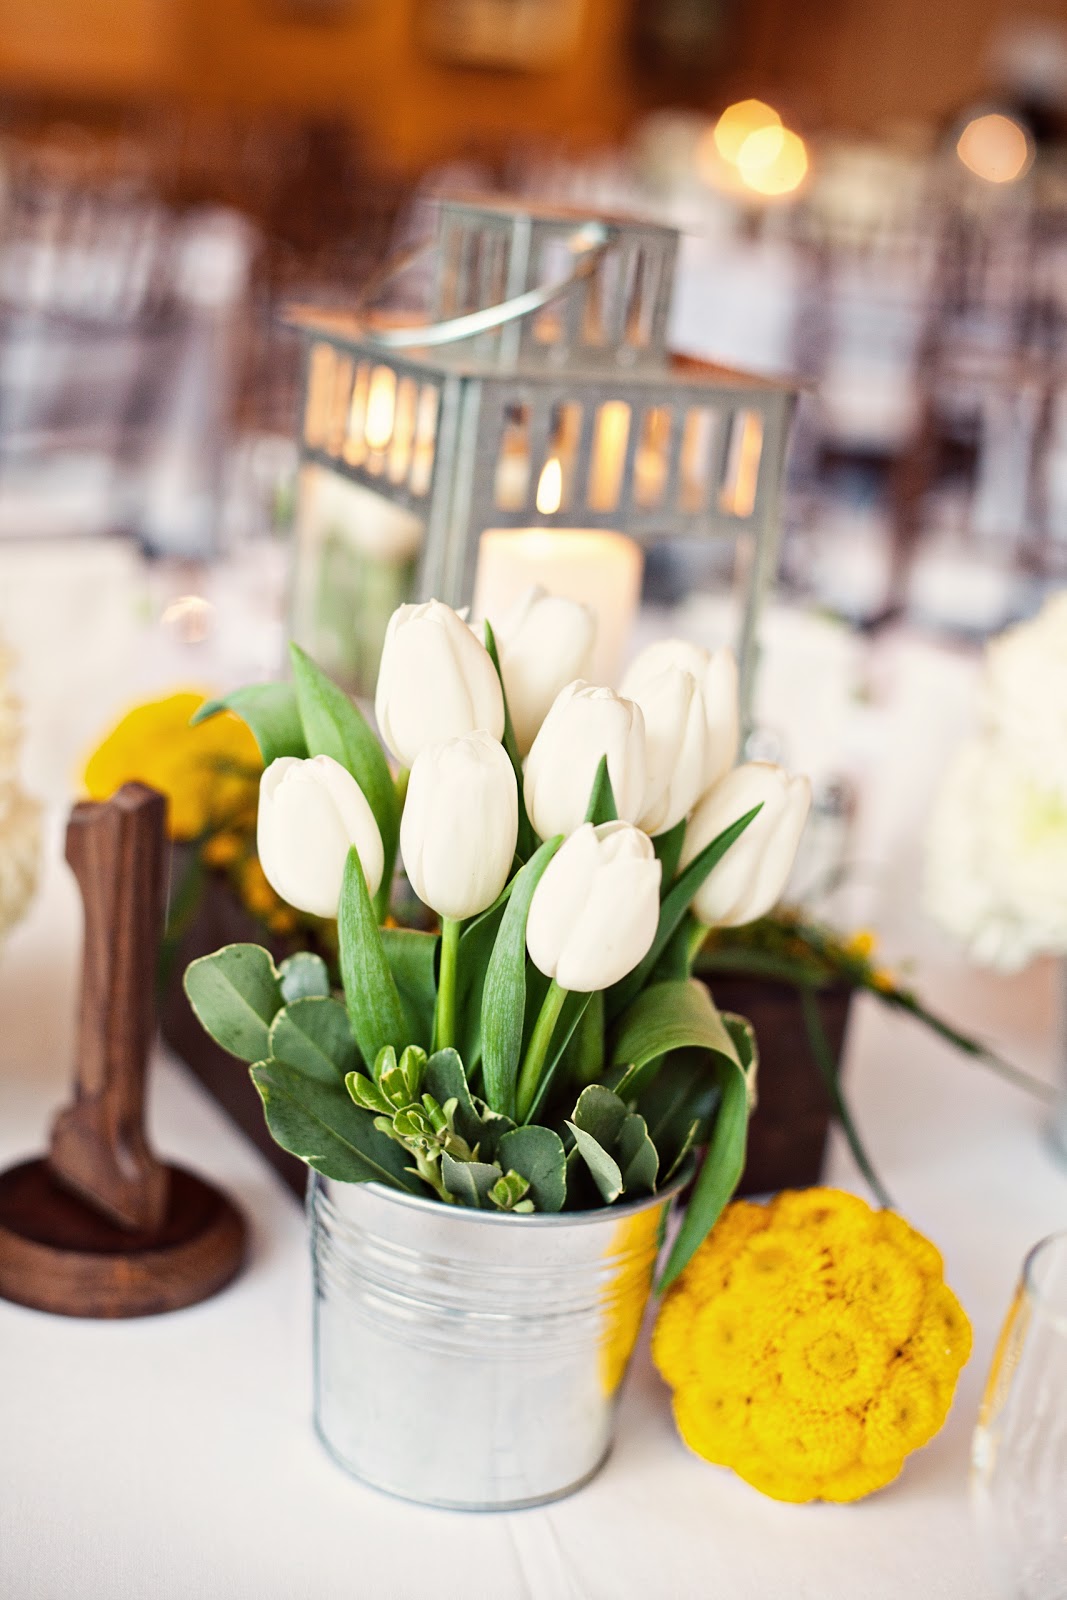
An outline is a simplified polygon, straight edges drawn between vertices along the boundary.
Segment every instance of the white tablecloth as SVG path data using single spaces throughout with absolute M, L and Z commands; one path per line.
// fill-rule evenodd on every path
M 0 1303 L 0 1596 L 22 1600 L 407 1600 L 433 1593 L 440 1600 L 782 1600 L 983 1600 L 992 1594 L 980 1566 L 965 1492 L 969 1439 L 994 1341 L 1023 1253 L 1042 1235 L 1067 1225 L 1067 1172 L 1050 1153 L 1037 1105 L 867 999 L 858 1004 L 848 1042 L 847 1089 L 873 1155 L 901 1210 L 942 1247 L 949 1278 L 975 1323 L 975 1348 L 946 1428 L 888 1490 L 854 1507 L 777 1505 L 682 1448 L 643 1340 L 622 1400 L 617 1448 L 601 1476 L 573 1499 L 527 1513 L 469 1516 L 411 1508 L 352 1482 L 323 1453 L 310 1428 L 310 1281 L 302 1213 L 288 1192 L 194 1082 L 171 1060 L 157 1061 L 150 1100 L 154 1137 L 162 1153 L 208 1173 L 239 1200 L 252 1224 L 252 1259 L 238 1282 L 211 1302 L 167 1317 L 120 1324 L 70 1322 Z M 890 645 L 879 666 L 887 692 L 865 814 L 864 856 L 888 864 L 876 910 L 894 951 L 910 946 L 923 957 L 923 987 L 944 1011 L 1037 1072 L 1052 1075 L 1057 993 L 1051 964 L 1006 981 L 970 974 L 922 931 L 913 910 L 915 860 L 931 747 L 941 748 L 964 714 L 966 672 L 930 652 Z M 61 861 L 58 812 L 44 894 L 0 955 L 0 1167 L 39 1149 L 69 1082 L 79 930 L 77 892 Z M 829 1179 L 863 1190 L 840 1141 L 834 1140 Z

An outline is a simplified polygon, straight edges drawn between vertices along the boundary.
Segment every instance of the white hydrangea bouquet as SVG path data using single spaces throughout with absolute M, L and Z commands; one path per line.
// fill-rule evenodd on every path
M 987 647 L 982 693 L 980 730 L 961 747 L 951 762 L 932 814 L 927 840 L 925 903 L 933 917 L 964 943 L 974 961 L 1006 971 L 1018 970 L 1038 954 L 1067 954 L 1067 590 L 1050 599 L 1035 619 L 1010 628 Z
M 389 623 L 376 692 L 375 717 L 395 770 L 355 704 L 294 645 L 292 682 L 248 687 L 202 709 L 202 717 L 227 707 L 248 722 L 263 755 L 258 826 L 259 859 L 271 886 L 296 909 L 337 921 L 341 997 L 320 957 L 302 951 L 276 967 L 266 949 L 234 944 L 190 964 L 184 986 L 202 1025 L 223 1048 L 249 1062 L 274 1139 L 330 1179 L 377 1183 L 447 1204 L 521 1214 L 599 1207 L 652 1195 L 691 1168 L 696 1181 L 663 1281 L 674 1278 L 712 1227 L 741 1175 L 757 1055 L 747 1022 L 721 1014 L 689 971 L 709 926 L 736 926 L 766 914 L 786 884 L 810 803 L 809 783 L 764 762 L 738 765 L 737 673 L 732 656 L 673 641 L 655 644 L 635 660 L 618 692 L 584 682 L 595 630 L 589 609 L 532 589 L 498 627 L 474 628 L 440 602 L 401 606 Z M 438 933 L 397 926 L 392 915 L 397 850 L 410 886 L 440 924 Z

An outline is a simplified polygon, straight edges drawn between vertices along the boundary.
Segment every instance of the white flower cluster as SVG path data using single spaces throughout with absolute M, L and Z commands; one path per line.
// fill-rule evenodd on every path
M 533 588 L 495 628 L 500 667 L 518 750 L 526 758 L 522 778 L 524 809 L 537 836 L 562 842 L 533 895 L 527 945 L 537 967 L 566 988 L 589 991 L 608 987 L 632 970 L 650 949 L 659 921 L 661 870 L 652 839 L 685 824 L 680 863 L 683 868 L 722 832 L 757 807 L 760 814 L 702 883 L 692 907 L 706 925 L 734 926 L 769 912 L 788 878 L 810 803 L 810 784 L 764 762 L 734 767 L 738 745 L 737 671 L 732 655 L 670 640 L 655 645 L 636 658 L 619 692 L 585 682 L 595 634 L 589 609 Z M 494 902 L 512 876 L 519 825 L 517 776 L 504 747 L 505 705 L 497 670 L 476 632 L 450 607 L 434 601 L 400 607 L 388 626 L 377 687 L 376 715 L 383 742 L 410 777 L 400 830 L 400 850 L 408 878 L 419 899 L 453 923 L 476 916 Z M 289 903 L 320 915 L 336 914 L 347 848 L 356 845 L 371 895 L 379 888 L 384 856 L 375 821 L 354 779 L 329 757 L 281 759 L 268 768 L 261 785 L 258 846 L 266 878 Z M 598 768 L 605 757 L 619 821 L 592 826 L 585 818 Z
M 966 945 L 973 960 L 1006 971 L 1018 970 L 1037 954 L 1067 954 L 1067 594 L 1065 590 L 1049 601 L 1034 620 L 1009 629 L 988 647 L 983 688 L 981 731 L 957 752 L 944 779 L 929 826 L 924 899 L 930 914 Z
M 0 648 L 0 940 L 20 920 L 28 907 L 36 886 L 40 853 L 40 807 L 23 790 L 18 781 L 18 759 L 21 742 L 20 706 L 9 686 L 12 663 L 11 655 Z

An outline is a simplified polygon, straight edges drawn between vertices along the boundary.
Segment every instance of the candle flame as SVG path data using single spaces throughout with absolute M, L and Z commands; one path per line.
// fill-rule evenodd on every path
M 536 510 L 543 515 L 553 515 L 559 511 L 562 503 L 562 466 L 558 457 L 552 456 L 546 462 L 541 474 L 536 495 Z
M 374 451 L 384 450 L 389 444 L 393 433 L 396 399 L 396 376 L 389 368 L 377 367 L 372 375 L 367 402 L 364 435 L 367 446 Z

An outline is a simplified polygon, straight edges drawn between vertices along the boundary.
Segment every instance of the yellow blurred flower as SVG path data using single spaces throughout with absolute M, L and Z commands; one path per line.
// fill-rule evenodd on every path
M 652 1359 L 673 1390 L 674 1416 L 685 1443 L 706 1460 L 729 1468 L 762 1492 L 785 1501 L 855 1501 L 898 1476 L 906 1455 L 932 1438 L 947 1416 L 959 1371 L 970 1351 L 970 1328 L 963 1310 L 943 1281 L 941 1255 L 896 1214 L 875 1211 L 858 1197 L 822 1188 L 781 1194 L 766 1207 L 740 1201 L 731 1206 L 666 1297 L 653 1334 Z
M 194 727 L 189 719 L 204 702 L 204 696 L 194 691 L 183 691 L 133 707 L 100 744 L 86 763 L 83 781 L 90 800 L 106 800 L 126 782 L 140 781 L 167 795 L 170 835 L 182 841 L 197 838 L 228 821 L 234 813 L 252 804 L 262 765 L 257 745 L 245 723 L 227 712 Z

